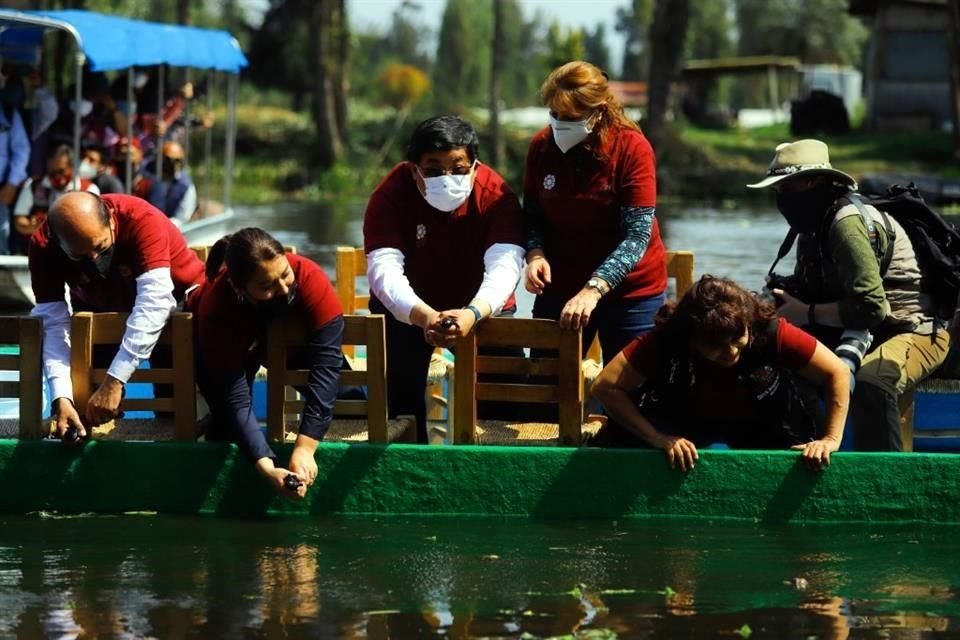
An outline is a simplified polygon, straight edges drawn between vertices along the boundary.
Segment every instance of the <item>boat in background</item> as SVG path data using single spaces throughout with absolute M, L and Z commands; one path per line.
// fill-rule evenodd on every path
M 143 21 L 80 10 L 45 11 L 17 11 L 0 9 L 0 59 L 27 64 L 38 64 L 46 33 L 67 34 L 75 46 L 75 100 L 78 105 L 82 101 L 84 65 L 94 72 L 127 70 L 128 104 L 133 103 L 133 83 L 134 67 L 157 66 L 159 86 L 157 112 L 163 109 L 164 65 L 203 70 L 207 75 L 206 87 L 213 88 L 215 72 L 227 75 L 227 116 L 224 155 L 224 178 L 222 204 L 211 199 L 211 182 L 212 131 L 207 129 L 203 149 L 205 173 L 200 210 L 181 229 L 189 246 L 209 245 L 232 230 L 234 214 L 231 204 L 232 174 L 235 152 L 238 73 L 248 64 L 235 38 L 225 31 Z M 31 308 L 34 303 L 26 256 L 0 256 L 0 311 L 22 311 Z M 74 167 L 80 164 L 80 110 L 76 110 L 74 117 Z M 186 160 L 189 166 L 189 117 L 187 117 L 185 140 Z M 207 90 L 207 109 L 212 110 L 212 90 Z M 125 136 L 133 138 L 132 118 L 128 118 L 129 126 Z

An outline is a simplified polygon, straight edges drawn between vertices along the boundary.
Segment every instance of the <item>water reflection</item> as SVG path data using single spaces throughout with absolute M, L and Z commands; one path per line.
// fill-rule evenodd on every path
M 957 530 L 834 526 L 766 528 L 745 525 L 663 522 L 601 523 L 543 523 L 490 519 L 298 519 L 259 522 L 164 518 L 94 518 L 61 520 L 11 516 L 0 523 L 0 637 L 124 637 L 407 638 L 441 634 L 447 637 L 546 637 L 590 633 L 595 637 L 733 637 L 747 625 L 753 637 L 844 639 L 894 637 L 959 637 L 960 604 L 957 595 L 960 561 L 952 551 Z

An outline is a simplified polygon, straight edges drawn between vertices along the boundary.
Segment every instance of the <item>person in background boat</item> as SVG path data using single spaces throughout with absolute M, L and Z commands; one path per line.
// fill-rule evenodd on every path
M 186 291 L 203 281 L 204 266 L 177 229 L 164 214 L 139 198 L 118 194 L 99 196 L 82 190 L 63 195 L 51 206 L 46 220 L 29 240 L 28 263 L 36 305 L 31 314 L 43 320 L 43 363 L 51 391 L 57 434 L 62 437 L 69 427 L 76 427 L 81 437 L 87 435 L 86 426 L 96 426 L 118 417 L 125 384 L 142 361 L 150 358 L 162 329 Z M 130 312 L 121 345 L 108 366 L 106 379 L 90 397 L 85 416 L 79 416 L 74 406 L 70 369 L 70 317 L 65 295 L 65 286 L 69 288 L 73 311 Z
M 305 257 L 286 253 L 280 243 L 261 228 L 245 228 L 218 241 L 211 249 L 206 266 L 206 282 L 188 296 L 187 309 L 194 313 L 197 345 L 198 385 L 210 408 L 212 417 L 205 439 L 235 441 L 260 472 L 280 493 L 302 497 L 318 475 L 314 453 L 329 427 L 338 390 L 342 359 L 343 315 L 337 295 L 323 269 Z M 254 375 L 264 361 L 265 334 L 270 322 L 289 317 L 303 323 L 309 331 L 300 366 L 310 369 L 308 384 L 300 390 L 306 399 L 296 443 L 286 469 L 276 466 L 274 454 L 253 412 L 252 387 Z M 304 484 L 294 489 L 285 486 L 286 477 L 294 473 Z
M 668 302 L 657 314 L 655 330 L 634 339 L 624 350 L 610 361 L 593 383 L 592 392 L 614 419 L 596 436 L 596 445 L 647 446 L 665 450 L 671 465 L 685 471 L 695 468 L 699 446 L 722 441 L 734 448 L 766 449 L 792 447 L 802 449 L 802 456 L 814 467 L 829 464 L 830 455 L 840 447 L 849 401 L 849 372 L 841 360 L 820 342 L 786 320 L 777 318 L 774 305 L 764 302 L 730 280 L 706 275 L 679 301 Z M 813 403 L 798 389 L 798 376 L 822 387 L 826 411 L 825 421 Z M 633 397 L 639 387 L 640 399 Z
M 152 183 L 145 175 L 143 168 L 143 155 L 139 140 L 135 137 L 131 140 L 126 137 L 120 137 L 114 148 L 112 165 L 114 174 L 124 187 L 126 183 L 127 163 L 128 155 L 130 160 L 130 169 L 132 173 L 130 184 L 131 194 L 148 201 Z
M 88 143 L 83 150 L 81 164 L 78 170 L 78 176 L 90 180 L 96 185 L 101 194 L 116 193 L 125 193 L 124 186 L 116 176 L 112 174 L 109 160 L 106 156 L 105 148 Z
M 574 61 L 554 69 L 540 88 L 543 101 L 550 111 L 550 125 L 536 134 L 529 147 L 524 178 L 524 209 L 527 238 L 525 288 L 536 296 L 533 317 L 559 320 L 562 326 L 583 329 L 583 345 L 586 350 L 598 332 L 604 357 L 616 355 L 630 339 L 652 328 L 655 312 L 663 304 L 667 278 L 666 255 L 655 216 L 656 195 L 654 153 L 638 126 L 629 119 L 608 85 L 606 73 L 588 62 Z
M 72 148 L 62 144 L 53 151 L 47 161 L 46 174 L 36 178 L 28 178 L 22 186 L 13 211 L 13 224 L 14 232 L 11 236 L 10 247 L 11 255 L 25 255 L 29 238 L 39 227 L 46 218 L 49 209 L 59 197 L 70 191 L 88 191 L 97 195 L 101 192 L 90 180 L 74 175 Z
M 520 203 L 501 176 L 478 160 L 479 139 L 473 126 L 456 115 L 441 115 L 422 122 L 414 130 L 407 151 L 407 161 L 396 165 L 372 193 L 364 218 L 364 242 L 371 293 L 370 311 L 386 315 L 389 415 L 415 415 L 418 442 L 427 443 L 425 391 L 430 359 L 435 347 L 451 347 L 457 338 L 468 334 L 479 322 L 492 315 L 512 315 L 516 308 L 514 293 L 522 268 L 523 235 Z
M 862 213 L 850 198 L 858 189 L 853 177 L 831 167 L 828 146 L 820 140 L 807 139 L 779 145 L 765 178 L 749 188 L 770 188 L 776 196 L 776 205 L 798 238 L 795 274 L 768 285 L 779 304 L 777 314 L 817 335 L 833 348 L 844 342 L 844 353 L 858 352 L 851 361 L 855 374 L 851 413 L 855 449 L 860 450 L 902 450 L 900 401 L 943 363 L 950 349 L 949 332 L 933 319 L 921 290 L 922 271 L 907 233 L 895 219 L 864 203 Z
M 167 215 L 178 227 L 190 220 L 197 208 L 197 190 L 185 168 L 185 155 L 183 147 L 176 141 L 168 141 L 163 144 L 162 153 L 161 173 L 159 177 L 154 174 L 144 172 L 143 180 L 148 183 L 140 188 L 148 194 L 148 201 Z
M 30 141 L 20 113 L 15 107 L 17 97 L 12 94 L 14 87 L 7 87 L 7 77 L 0 71 L 0 254 L 7 254 L 9 249 L 11 213 L 18 190 L 28 176 L 27 172 L 30 155 Z
M 194 96 L 194 85 L 190 82 L 185 83 L 172 92 L 166 93 L 162 112 L 158 118 L 157 108 L 159 85 L 159 79 L 156 66 L 135 68 L 133 104 L 127 104 L 127 74 L 120 74 L 112 84 L 110 93 L 120 108 L 130 112 L 134 120 L 133 126 L 148 164 L 152 164 L 157 155 L 158 141 L 164 139 L 173 126 L 182 116 L 187 104 Z M 173 86 L 169 84 L 170 77 L 169 68 L 165 74 L 168 90 Z
M 108 82 L 104 74 L 85 70 L 82 86 L 82 98 L 80 104 L 76 104 L 75 95 L 75 86 L 70 86 L 65 93 L 65 108 L 60 108 L 60 116 L 53 127 L 51 143 L 72 145 L 74 140 L 75 110 L 79 109 L 81 117 L 81 144 L 93 144 L 106 148 L 113 147 L 121 135 L 127 131 L 127 116 L 110 94 Z
M 51 147 L 50 140 L 52 133 L 52 128 L 59 115 L 59 105 L 53 92 L 46 86 L 40 67 L 36 66 L 29 66 L 22 69 L 26 93 L 24 112 L 27 128 L 31 141 L 30 175 L 40 175 L 44 170 L 45 163 Z

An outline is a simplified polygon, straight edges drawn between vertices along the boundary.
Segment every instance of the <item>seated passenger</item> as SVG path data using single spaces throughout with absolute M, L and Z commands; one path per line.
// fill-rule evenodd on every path
M 140 143 L 135 136 L 132 141 L 122 136 L 114 147 L 113 166 L 114 173 L 126 190 L 127 162 L 129 157 L 131 174 L 130 179 L 130 193 L 145 200 L 149 199 L 149 190 L 152 182 L 145 178 L 143 170 L 143 155 Z
M 282 245 L 260 228 L 246 228 L 221 239 L 212 248 L 206 264 L 207 281 L 188 297 L 187 309 L 194 312 L 197 342 L 198 385 L 211 410 L 212 420 L 206 434 L 207 440 L 235 441 L 271 485 L 286 495 L 302 497 L 318 475 L 313 453 L 329 427 L 338 390 L 342 357 L 343 318 L 340 303 L 328 278 L 319 266 L 304 257 L 285 253 Z M 275 466 L 276 458 L 253 412 L 252 387 L 254 375 L 264 361 L 265 331 L 272 320 L 288 316 L 304 323 L 309 332 L 302 358 L 302 366 L 311 370 L 308 383 L 301 391 L 305 400 L 298 436 L 288 464 L 289 470 Z M 295 489 L 285 487 L 285 478 L 295 474 L 304 484 Z
M 28 261 L 31 281 L 37 304 L 31 315 L 43 319 L 43 360 L 53 399 L 53 416 L 58 434 L 62 437 L 72 425 L 81 437 L 86 434 L 86 426 L 95 426 L 118 417 L 125 384 L 142 360 L 150 358 L 163 327 L 189 288 L 203 281 L 203 264 L 173 224 L 160 212 L 139 198 L 117 194 L 102 196 L 80 191 L 65 194 L 50 208 L 47 219 L 29 240 Z M 69 288 L 73 311 L 130 312 L 120 347 L 109 362 L 99 365 L 107 369 L 107 377 L 90 398 L 83 423 L 74 406 L 70 364 L 70 317 L 64 289 Z
M 150 182 L 142 188 L 148 193 L 148 201 L 162 211 L 179 226 L 191 219 L 197 207 L 197 191 L 184 166 L 185 153 L 183 147 L 177 142 L 169 141 L 163 144 L 162 150 L 161 173 L 159 177 L 153 174 L 144 173 L 144 179 Z
M 839 358 L 816 339 L 777 316 L 775 309 L 729 280 L 706 275 L 679 302 L 669 301 L 658 313 L 654 330 L 635 339 L 605 367 L 594 383 L 591 391 L 614 419 L 597 437 L 597 444 L 645 446 L 664 449 L 673 467 L 692 469 L 698 457 L 697 448 L 720 440 L 735 448 L 802 448 L 804 458 L 813 466 L 825 465 L 840 445 L 849 402 L 849 371 Z M 794 373 L 822 387 L 827 411 L 824 422 L 817 409 L 815 400 L 800 391 Z
M 390 416 L 415 415 L 417 422 L 417 441 L 427 443 L 425 392 L 430 359 L 435 347 L 448 347 L 488 316 L 515 313 L 514 293 L 522 268 L 524 235 L 519 201 L 502 178 L 491 168 L 478 162 L 478 137 L 473 127 L 458 116 L 446 115 L 429 119 L 417 125 L 408 148 L 407 161 L 394 167 L 373 192 L 364 216 L 364 240 L 371 294 L 370 311 L 386 315 L 388 398 Z
M 86 191 L 96 194 L 101 192 L 90 180 L 74 175 L 72 150 L 64 144 L 55 149 L 48 159 L 46 175 L 38 178 L 29 178 L 23 185 L 13 210 L 13 225 L 15 233 L 11 236 L 10 247 L 11 253 L 25 255 L 28 239 L 46 218 L 49 209 L 59 197 L 68 192 L 75 191 Z
M 84 147 L 81 164 L 78 170 L 79 177 L 91 180 L 97 186 L 101 194 L 116 193 L 124 193 L 124 186 L 118 178 L 112 174 L 109 165 L 109 160 L 105 155 L 105 148 L 90 144 Z

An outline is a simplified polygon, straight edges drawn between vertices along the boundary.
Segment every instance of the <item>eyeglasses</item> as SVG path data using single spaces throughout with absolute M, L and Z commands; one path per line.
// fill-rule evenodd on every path
M 468 175 L 471 171 L 473 167 L 472 165 L 468 166 L 458 166 L 447 169 L 438 168 L 434 167 L 430 168 L 417 167 L 417 168 L 423 178 L 435 178 L 444 175 L 456 175 L 461 176 Z

